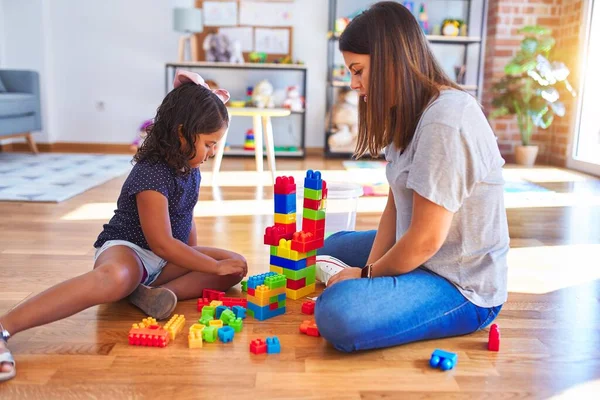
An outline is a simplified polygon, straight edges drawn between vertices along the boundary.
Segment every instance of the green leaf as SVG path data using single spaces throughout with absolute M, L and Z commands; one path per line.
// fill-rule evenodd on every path
M 556 42 L 554 38 L 550 36 L 548 36 L 541 38 L 538 42 L 538 47 L 537 47 L 539 51 L 547 53 L 553 48 Z
M 522 28 L 517 32 L 521 34 L 544 35 L 550 35 L 552 32 L 552 30 L 538 25 L 534 25 L 534 26 L 529 25 Z
M 525 38 L 521 43 L 521 48 L 523 52 L 530 54 L 534 54 L 536 51 L 538 47 L 538 40 L 534 38 L 528 37 L 530 38 Z
M 508 107 L 504 106 L 491 112 L 489 116 L 490 119 L 495 119 L 510 114 Z

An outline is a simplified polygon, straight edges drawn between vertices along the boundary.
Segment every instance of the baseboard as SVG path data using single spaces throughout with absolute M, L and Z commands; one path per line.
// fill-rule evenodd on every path
M 305 150 L 306 155 L 309 156 L 324 156 L 324 148 L 320 147 L 307 147 Z
M 61 153 L 89 153 L 112 154 L 133 154 L 135 151 L 131 149 L 130 144 L 117 144 L 93 143 L 55 142 L 57 143 L 37 143 L 37 146 L 40 152 Z M 17 142 L 0 145 L 0 151 L 7 152 L 29 152 L 30 150 L 27 143 L 21 143 Z

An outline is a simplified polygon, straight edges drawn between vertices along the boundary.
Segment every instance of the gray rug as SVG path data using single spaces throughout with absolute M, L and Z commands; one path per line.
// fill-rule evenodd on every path
M 59 202 L 63 201 L 130 171 L 132 155 L 63 154 L 55 153 L 44 153 L 36 155 L 20 153 L 0 153 L 0 201 L 53 202 Z

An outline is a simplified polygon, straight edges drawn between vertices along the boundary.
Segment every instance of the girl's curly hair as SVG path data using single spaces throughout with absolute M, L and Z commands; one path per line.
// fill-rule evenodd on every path
M 189 160 L 195 157 L 196 153 L 195 147 L 196 135 L 201 134 L 211 134 L 229 124 L 229 116 L 225 105 L 218 96 L 205 87 L 191 83 L 186 83 L 169 92 L 159 107 L 153 123 L 146 128 L 146 138 L 134 157 L 134 162 L 149 161 L 153 163 L 163 161 L 179 174 L 184 175 L 190 172 Z M 179 137 L 183 138 L 183 145 Z

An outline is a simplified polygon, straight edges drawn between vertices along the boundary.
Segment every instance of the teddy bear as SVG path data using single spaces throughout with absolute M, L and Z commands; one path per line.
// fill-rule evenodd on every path
M 252 95 L 252 103 L 255 107 L 260 108 L 274 108 L 274 103 L 273 96 L 274 90 L 272 84 L 266 79 L 261 81 L 253 88 Z
M 294 85 L 287 88 L 287 97 L 283 103 L 283 108 L 288 108 L 292 111 L 302 111 L 304 108 L 304 99 L 300 94 L 299 85 Z
M 358 134 L 358 108 L 359 96 L 357 92 L 348 88 L 344 88 L 339 91 L 336 102 L 333 106 L 328 117 L 331 123 L 332 132 L 327 141 L 332 152 L 354 152 L 356 146 Z

